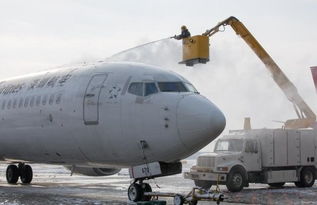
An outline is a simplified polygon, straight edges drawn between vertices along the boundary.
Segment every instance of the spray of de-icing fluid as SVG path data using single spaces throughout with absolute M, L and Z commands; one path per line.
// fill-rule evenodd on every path
M 160 42 L 166 40 L 170 39 L 172 37 L 168 37 L 166 38 L 165 38 L 153 41 L 140 45 L 124 50 L 117 53 L 107 58 L 106 59 L 106 60 L 110 60 L 116 57 L 131 51 L 136 49 L 139 48 L 152 44 Z

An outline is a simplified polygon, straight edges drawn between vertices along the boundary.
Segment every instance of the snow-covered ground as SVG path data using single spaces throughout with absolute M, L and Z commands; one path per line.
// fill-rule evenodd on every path
M 34 173 L 34 179 L 31 185 L 7 185 L 5 178 L 5 172 L 6 166 L 0 166 L 0 173 L 2 177 L 0 177 L 0 205 L 12 205 L 33 204 L 37 205 L 44 204 L 48 205 L 63 204 L 109 204 L 116 205 L 127 204 L 127 200 L 126 191 L 131 180 L 127 174 L 127 170 L 123 170 L 120 174 L 108 177 L 101 177 L 71 176 L 69 171 L 60 166 L 40 165 L 32 165 Z M 221 189 L 225 194 L 227 198 L 225 204 L 229 204 L 233 203 L 238 204 L 317 204 L 317 186 L 302 189 L 296 188 L 293 184 L 289 183 L 282 189 L 271 189 L 266 185 L 252 184 L 240 193 L 227 193 L 225 186 L 221 186 Z M 183 179 L 181 174 L 175 176 L 165 177 L 149 181 L 155 191 L 186 193 L 190 190 L 193 185 L 193 181 Z M 189 161 L 187 165 L 185 164 L 185 171 L 193 163 Z M 199 204 L 216 204 L 213 202 L 199 202 Z M 173 204 L 171 200 L 168 200 L 169 204 Z M 156 184 L 160 187 L 159 189 Z

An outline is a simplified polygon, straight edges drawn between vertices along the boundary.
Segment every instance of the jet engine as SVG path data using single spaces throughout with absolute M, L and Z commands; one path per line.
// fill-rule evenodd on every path
M 90 176 L 108 176 L 113 175 L 119 172 L 122 169 L 114 168 L 98 168 L 88 167 L 66 166 L 66 168 L 72 171 L 72 173 L 81 175 Z

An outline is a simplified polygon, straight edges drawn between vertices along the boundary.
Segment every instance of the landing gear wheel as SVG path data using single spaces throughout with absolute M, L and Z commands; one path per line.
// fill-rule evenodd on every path
M 175 194 L 174 201 L 174 205 L 183 205 L 185 200 L 184 201 L 184 197 L 178 194 L 176 196 Z
M 143 196 L 144 191 L 143 190 L 141 186 L 142 185 L 140 185 L 136 183 L 133 183 L 129 186 L 128 191 L 128 197 L 130 201 L 136 202 L 141 200 Z
M 227 188 L 230 192 L 237 192 L 241 191 L 246 183 L 245 171 L 241 168 L 238 167 L 231 170 L 228 176 L 226 184 Z
M 7 183 L 12 184 L 16 184 L 19 178 L 19 173 L 20 175 L 18 167 L 15 165 L 9 165 L 7 168 L 6 173 L 6 177 Z
M 152 197 L 150 196 L 145 196 L 144 193 L 147 192 L 152 192 L 152 190 L 151 186 L 147 183 L 143 183 L 142 182 L 141 187 L 143 191 L 143 194 L 142 201 L 150 201 Z
M 32 182 L 33 177 L 33 173 L 32 169 L 30 165 L 23 165 L 20 169 L 20 174 L 21 172 L 20 178 L 22 183 L 25 184 L 30 184 L 31 180 Z
M 211 186 L 212 188 L 212 183 L 211 181 L 201 180 L 195 180 L 194 182 L 196 186 L 202 188 L 206 190 L 210 190 Z
M 281 182 L 279 183 L 268 183 L 269 186 L 273 188 L 282 188 L 285 184 L 285 182 Z
M 300 183 L 302 186 L 303 187 L 312 187 L 315 181 L 315 171 L 314 169 L 310 167 L 305 167 L 307 168 L 303 168 L 303 170 L 301 172 L 300 179 Z

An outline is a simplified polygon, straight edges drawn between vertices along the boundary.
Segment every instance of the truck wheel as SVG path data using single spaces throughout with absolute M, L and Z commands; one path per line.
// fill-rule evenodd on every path
M 300 188 L 304 187 L 302 183 L 300 182 L 294 182 L 295 186 Z
M 303 187 L 312 187 L 315 181 L 315 170 L 313 168 L 308 167 L 304 168 L 301 172 L 300 179 L 300 183 L 301 183 Z
M 202 188 L 206 190 L 210 190 L 211 186 L 212 188 L 212 183 L 211 181 L 201 180 L 195 180 L 194 182 L 196 186 Z
M 237 192 L 241 191 L 246 183 L 246 174 L 243 168 L 238 167 L 233 169 L 229 172 L 226 184 L 227 189 L 231 192 Z
M 281 182 L 279 183 L 268 183 L 269 186 L 275 188 L 282 188 L 285 184 L 285 182 Z

